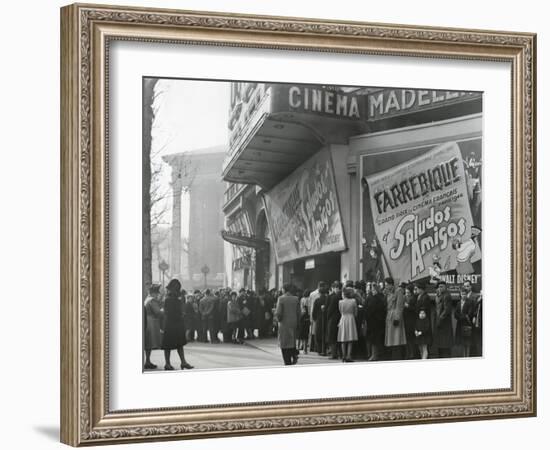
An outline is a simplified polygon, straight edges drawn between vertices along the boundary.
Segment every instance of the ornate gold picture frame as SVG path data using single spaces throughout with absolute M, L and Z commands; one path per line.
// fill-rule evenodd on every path
M 536 37 L 530 33 L 440 28 L 278 17 L 76 4 L 61 8 L 61 378 L 61 441 L 74 446 L 170 439 L 188 439 L 223 436 L 337 429 L 345 428 L 534 416 L 536 412 Z M 175 44 L 318 52 L 457 60 L 506 62 L 511 66 L 511 118 L 501 126 L 511 130 L 511 208 L 511 330 L 510 387 L 472 391 L 426 392 L 363 397 L 270 401 L 186 407 L 165 407 L 131 410 L 115 410 L 110 406 L 109 363 L 109 200 L 109 112 L 109 46 L 116 41 L 154 42 L 163 45 Z

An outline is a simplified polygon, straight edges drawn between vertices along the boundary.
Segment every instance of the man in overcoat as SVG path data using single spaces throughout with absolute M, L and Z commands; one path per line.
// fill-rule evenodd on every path
M 470 353 L 470 356 L 482 356 L 482 314 L 481 295 L 474 292 L 471 280 L 465 280 L 463 286 L 466 291 L 466 298 L 471 301 L 473 305 L 473 316 L 472 320 L 473 324 L 472 337 L 472 345 Z
M 451 349 L 453 345 L 453 334 L 452 321 L 453 307 L 451 295 L 447 290 L 447 286 L 445 281 L 439 281 L 437 285 L 437 293 L 435 303 L 435 325 L 433 331 L 433 347 L 437 350 L 439 358 L 447 358 L 451 356 Z
M 292 285 L 286 283 L 283 287 L 283 294 L 278 298 L 276 307 L 275 316 L 278 323 L 278 337 L 283 359 L 285 365 L 292 365 L 297 363 L 298 353 L 296 348 L 297 330 L 300 314 L 300 307 L 298 297 L 294 296 L 292 292 Z
M 200 299 L 199 306 L 199 311 L 201 316 L 202 334 L 205 343 L 208 341 L 208 331 L 210 334 L 210 342 L 213 343 L 219 342 L 215 328 L 214 323 L 214 319 L 216 303 L 216 299 L 211 293 L 210 289 L 206 289 L 204 297 Z
M 318 288 L 311 293 L 308 299 L 307 305 L 307 309 L 310 315 L 310 350 L 313 351 L 321 351 L 316 348 L 316 341 L 317 323 L 313 317 L 313 313 L 314 305 L 316 301 L 321 295 L 322 290 L 328 287 L 324 281 L 319 281 Z
M 315 326 L 315 348 L 319 355 L 326 356 L 326 326 L 327 320 L 326 307 L 328 299 L 328 288 L 324 287 L 319 287 L 319 296 L 314 302 L 311 316 Z
M 331 359 L 338 359 L 338 345 L 337 341 L 338 327 L 341 315 L 339 309 L 339 301 L 342 300 L 342 283 L 338 281 L 332 282 L 332 291 L 328 297 L 327 301 L 326 316 L 327 314 L 326 340 L 330 350 Z

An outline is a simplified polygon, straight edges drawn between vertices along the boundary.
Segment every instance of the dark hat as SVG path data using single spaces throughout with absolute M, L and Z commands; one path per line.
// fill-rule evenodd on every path
M 395 283 L 393 278 L 390 277 L 386 277 L 388 278 L 384 278 L 386 279 L 384 280 L 386 284 L 394 285 Z
M 351 287 L 353 288 L 354 286 L 354 281 L 350 280 L 348 280 L 345 282 L 345 286 L 346 288 Z
M 172 279 L 165 288 L 170 292 L 179 293 L 181 289 L 181 283 L 176 279 Z
M 399 287 L 405 289 L 408 285 L 409 284 L 403 281 L 401 283 L 400 281 Z
M 149 291 L 151 294 L 155 294 L 160 292 L 160 287 L 162 287 L 158 284 L 152 284 L 149 289 Z
M 445 286 L 447 285 L 446 281 L 442 280 L 439 280 L 436 285 L 436 287 L 439 287 L 441 285 L 445 285 Z

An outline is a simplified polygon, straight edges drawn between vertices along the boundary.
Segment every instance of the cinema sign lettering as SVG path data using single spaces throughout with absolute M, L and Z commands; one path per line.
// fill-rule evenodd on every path
M 273 85 L 274 112 L 281 112 L 285 111 L 289 112 L 314 114 L 328 116 L 335 118 L 353 120 L 365 120 L 366 98 L 365 94 L 357 95 L 322 86 L 308 85 L 290 85 L 282 84 L 280 85 Z
M 481 93 L 477 92 L 430 90 L 396 89 L 385 89 L 368 94 L 367 116 L 369 121 L 378 120 L 413 112 L 431 109 L 442 106 L 448 106 L 454 104 L 481 98 Z

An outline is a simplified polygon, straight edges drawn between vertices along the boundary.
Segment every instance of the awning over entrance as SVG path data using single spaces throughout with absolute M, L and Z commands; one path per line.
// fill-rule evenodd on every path
M 248 247 L 256 249 L 260 249 L 269 248 L 269 240 L 264 238 L 259 238 L 253 235 L 249 235 L 241 232 L 233 232 L 225 230 L 221 230 L 221 235 L 224 240 L 234 245 L 239 246 Z
M 223 177 L 225 181 L 258 185 L 267 190 L 285 178 L 320 149 L 325 142 L 336 143 L 346 143 L 348 136 L 365 132 L 366 118 L 362 117 L 366 110 L 364 95 L 357 95 L 330 87 L 307 85 L 277 84 L 257 84 L 251 89 L 248 85 L 243 88 L 243 98 L 234 105 L 230 120 L 231 136 L 230 150 L 223 169 Z

